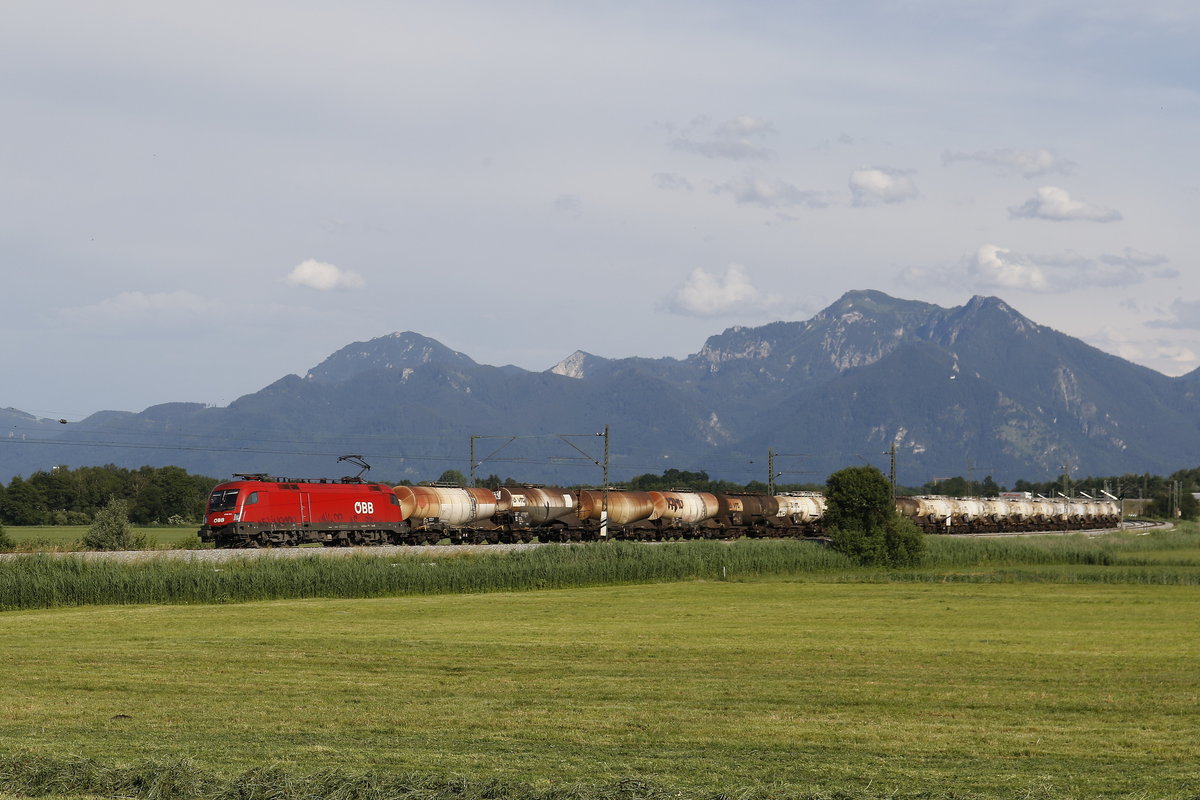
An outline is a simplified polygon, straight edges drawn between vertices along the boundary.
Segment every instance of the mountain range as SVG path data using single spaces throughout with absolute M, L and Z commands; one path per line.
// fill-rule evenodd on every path
M 469 475 L 472 444 L 478 473 L 538 482 L 599 484 L 607 424 L 612 481 L 669 468 L 707 471 L 713 478 L 765 481 L 771 449 L 779 482 L 819 482 L 842 466 L 870 463 L 886 470 L 895 443 L 898 482 L 912 486 L 946 475 L 1042 480 L 1061 474 L 1167 473 L 1200 463 L 1200 369 L 1175 379 L 1124 360 L 1026 318 L 999 298 L 978 296 L 953 309 L 870 291 L 851 291 L 807 321 L 728 328 L 687 358 L 604 358 L 578 350 L 544 372 L 484 365 L 427 337 L 407 331 L 345 346 L 302 376 L 289 375 L 224 407 L 169 402 L 137 413 L 105 411 L 66 426 L 9 409 L 0 412 L 8 437 L 0 440 L 0 479 L 62 464 L 174 465 L 215 477 L 257 472 L 302 477 L 336 476 L 339 454 L 362 454 L 379 480 L 428 480 L 451 468 Z

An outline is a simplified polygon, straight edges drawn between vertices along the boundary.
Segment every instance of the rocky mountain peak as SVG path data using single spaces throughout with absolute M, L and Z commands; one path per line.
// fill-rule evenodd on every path
M 581 350 L 577 350 L 547 371 L 551 373 L 575 379 L 585 379 L 599 365 L 608 361 Z
M 304 380 L 319 383 L 334 383 L 346 380 L 360 373 L 377 370 L 398 370 L 411 369 L 430 363 L 440 363 L 461 366 L 473 366 L 477 363 L 464 354 L 453 350 L 433 339 L 410 331 L 393 333 L 364 342 L 356 342 L 340 349 L 308 372 Z
M 954 346 L 963 334 L 978 337 L 1008 336 L 1013 334 L 1028 335 L 1038 332 L 1042 327 L 1022 315 L 998 297 L 975 295 L 963 306 L 942 310 L 941 314 L 932 315 L 919 332 L 922 337 L 946 346 Z

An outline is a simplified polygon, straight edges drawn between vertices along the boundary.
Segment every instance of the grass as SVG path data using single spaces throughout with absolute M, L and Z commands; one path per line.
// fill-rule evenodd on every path
M 326 558 L 316 554 L 284 559 L 241 557 L 221 562 L 197 562 L 175 558 L 130 562 L 67 556 L 31 555 L 0 560 L 0 610 L 82 605 L 161 603 L 225 603 L 286 598 L 322 597 L 337 598 L 527 590 L 709 578 L 742 578 L 852 568 L 845 557 L 810 542 L 745 541 L 736 543 L 700 542 L 654 546 L 620 542 L 580 546 L 554 546 L 516 552 L 481 553 L 460 552 L 436 557 L 411 551 L 392 556 L 358 555 L 345 558 Z
M 856 568 L 844 556 L 809 541 L 690 542 L 655 545 L 616 542 L 575 546 L 554 546 L 515 552 L 472 553 L 452 550 L 436 557 L 414 550 L 386 556 L 369 553 L 334 559 L 314 554 L 285 559 L 240 557 L 218 563 L 162 557 L 129 562 L 67 556 L 29 555 L 0 560 L 0 611 L 58 606 L 163 603 L 228 603 L 291 598 L 346 598 L 529 590 L 697 579 L 740 580 L 772 576 L 799 576 L 855 582 L 1003 582 L 1200 584 L 1200 571 L 1190 564 L 1200 558 L 1200 533 L 1193 529 L 1142 535 L 1024 537 L 1020 539 L 961 539 L 930 537 L 927 563 L 919 569 L 896 571 Z
M 1200 753 L 1193 710 L 1200 694 L 1199 645 L 1194 634 L 1200 595 L 1184 586 L 871 584 L 771 580 L 740 583 L 712 581 L 530 592 L 351 600 L 295 600 L 220 606 L 139 606 L 8 612 L 2 618 L 6 644 L 0 652 L 0 740 L 30 758 L 69 755 L 111 765 L 184 759 L 225 781 L 268 767 L 291 779 L 335 769 L 398 776 L 416 773 L 441 781 L 519 783 L 536 793 L 578 784 L 608 788 L 627 778 L 686 794 L 761 792 L 777 796 L 1070 797 L 1186 797 L 1200 790 L 1194 768 Z
M 10 526 L 4 526 L 7 533 L 17 546 L 18 551 L 30 552 L 43 551 L 77 551 L 83 549 L 81 542 L 89 527 L 85 525 Z M 157 547 L 172 549 L 184 546 L 199 545 L 197 533 L 199 523 L 182 526 L 133 526 L 136 532 L 145 534 Z
M 734 798 L 1194 798 L 1200 796 L 1194 712 L 1200 691 L 1195 623 L 1200 607 L 1200 532 L 1192 527 L 1148 534 L 963 540 L 935 537 L 921 569 L 892 571 L 858 569 L 824 548 L 800 541 L 553 547 L 509 554 L 245 560 L 216 564 L 167 559 L 130 564 L 33 554 L 0 562 L 0 714 L 0 796 L 89 795 L 189 800 L 419 797 L 423 800 L 710 800 Z

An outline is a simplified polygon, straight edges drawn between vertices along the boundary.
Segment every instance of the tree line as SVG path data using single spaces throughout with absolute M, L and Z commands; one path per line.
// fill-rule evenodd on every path
M 0 523 L 14 525 L 90 525 L 113 498 L 126 504 L 129 521 L 135 524 L 197 524 L 202 518 L 207 498 L 219 480 L 191 474 L 177 466 L 129 469 L 111 465 L 71 468 L 64 466 L 32 473 L 28 478 L 14 477 L 7 486 L 0 486 Z

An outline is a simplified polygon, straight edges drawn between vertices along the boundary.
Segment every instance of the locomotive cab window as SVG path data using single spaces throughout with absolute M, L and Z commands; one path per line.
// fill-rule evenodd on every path
M 234 509 L 237 503 L 238 493 L 237 489 L 215 490 L 210 497 L 209 506 L 209 511 L 213 512 L 228 511 Z
M 256 491 L 250 493 L 247 498 L 245 502 L 246 505 L 255 504 L 259 501 L 259 493 Z

